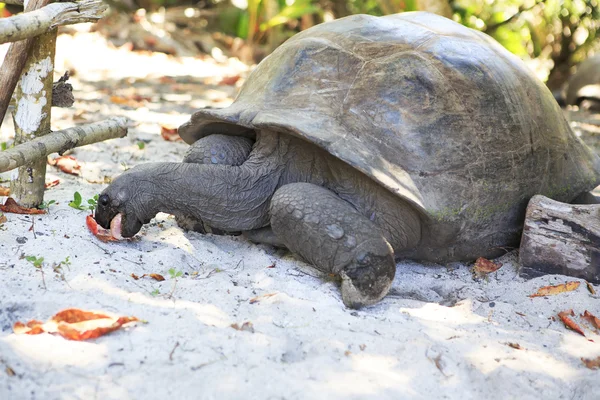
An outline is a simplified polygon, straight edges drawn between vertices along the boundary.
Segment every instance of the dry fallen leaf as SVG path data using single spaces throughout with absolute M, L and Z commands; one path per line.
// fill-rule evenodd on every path
M 33 208 L 28 208 L 22 207 L 17 204 L 15 200 L 9 197 L 6 201 L 4 205 L 0 205 L 0 211 L 8 213 L 25 214 L 45 214 L 46 211 Z
M 16 322 L 13 327 L 13 331 L 17 334 L 27 334 L 32 335 L 44 333 L 58 334 L 67 339 L 79 341 L 84 340 L 93 339 L 119 329 L 120 327 L 129 322 L 138 321 L 137 317 L 119 317 L 76 309 L 67 309 L 58 313 L 45 323 L 40 321 L 32 320 L 25 324 L 20 322 Z
M 140 279 L 139 276 L 138 277 L 135 273 L 131 273 L 131 277 L 135 280 L 139 280 Z
M 5 215 L 4 214 L 0 214 L 0 224 L 2 224 L 8 221 L 7 220 L 7 219 Z
M 252 304 L 259 302 L 267 298 L 277 295 L 279 293 L 268 293 L 270 294 L 266 294 L 258 296 L 257 296 L 249 300 L 249 303 Z
M 178 129 L 175 127 L 165 125 L 161 125 L 161 135 L 165 141 L 180 141 L 182 140 L 178 133 Z
M 473 267 L 475 272 L 483 274 L 487 274 L 493 272 L 494 272 L 499 269 L 502 265 L 501 263 L 495 263 L 482 257 L 481 257 L 476 260 L 474 267 Z
M 233 328 L 237 330 L 243 331 L 247 331 L 253 333 L 255 332 L 254 328 L 252 323 L 248 321 L 249 322 L 245 322 L 240 326 L 236 323 L 229 325 Z
M 81 167 L 78 163 L 77 159 L 72 156 L 60 156 L 53 159 L 49 158 L 47 159 L 47 163 L 52 166 L 55 166 L 61 170 L 61 171 L 69 174 L 78 176 L 81 172 Z
M 582 362 L 584 363 L 587 368 L 592 369 L 600 369 L 600 356 L 599 356 L 594 359 L 591 359 L 581 358 Z
M 157 281 L 164 281 L 165 279 L 162 275 L 154 273 L 149 274 L 147 275 Z
M 512 348 L 520 350 L 523 349 L 518 343 L 508 342 L 505 344 Z
M 0 186 L 0 196 L 10 196 L 10 188 L 6 187 Z
M 589 291 L 592 295 L 595 295 L 596 293 L 594 288 L 592 284 L 591 283 L 586 281 L 587 287 Z
M 589 312 L 590 311 L 585 310 L 584 312 L 585 313 L 581 315 L 582 318 L 590 322 L 596 329 L 600 329 L 600 319 Z
M 112 236 L 110 230 L 102 228 L 98 225 L 93 216 L 91 214 L 86 217 L 86 224 L 91 233 L 102 242 L 117 241 L 118 239 Z
M 576 281 L 573 281 L 558 285 L 552 286 L 545 286 L 538 289 L 537 293 L 529 296 L 531 298 L 536 297 L 540 297 L 550 295 L 554 295 L 559 294 L 564 292 L 576 290 L 580 286 L 580 282 Z
M 7 375 L 11 377 L 16 375 L 16 374 L 12 368 L 8 366 L 6 366 L 5 371 L 7 374 Z
M 227 85 L 232 86 L 236 84 L 239 80 L 241 78 L 240 75 L 234 75 L 236 76 L 231 76 L 223 77 L 219 83 L 217 84 L 222 85 Z
M 123 105 L 128 106 L 134 108 L 138 108 L 144 106 L 146 102 L 152 100 L 148 97 L 143 96 L 136 94 L 128 96 L 111 96 L 110 101 L 115 104 Z
M 570 317 L 575 315 L 572 309 L 564 311 L 558 313 L 559 318 L 561 319 L 566 327 L 576 332 L 585 337 L 585 333 L 583 331 Z
M 45 185 L 45 189 L 48 189 L 56 186 L 61 182 L 58 180 L 54 180 L 54 181 L 46 183 Z

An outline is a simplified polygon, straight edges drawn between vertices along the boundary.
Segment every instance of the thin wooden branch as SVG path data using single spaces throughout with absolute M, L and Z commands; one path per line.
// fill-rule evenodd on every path
M 7 109 L 9 105 L 11 98 L 28 57 L 34 39 L 28 39 L 11 44 L 0 69 L 0 124 L 2 123 Z M 30 0 L 25 11 L 28 12 L 38 9 L 47 5 L 50 0 Z
M 64 25 L 96 21 L 101 18 L 103 13 L 108 6 L 100 0 L 83 0 L 77 3 L 56 3 L 50 4 L 38 10 L 33 11 L 6 18 L 0 19 L 0 44 L 8 42 L 13 42 L 37 36 L 53 29 L 60 25 Z
M 128 131 L 127 126 L 129 119 L 122 117 L 114 117 L 107 120 L 99 122 L 81 125 L 63 130 L 50 133 L 44 136 L 40 137 L 6 150 L 0 153 L 0 172 L 5 172 L 37 160 L 42 160 L 46 163 L 46 157 L 50 154 L 56 152 L 61 154 L 70 149 L 87 145 L 115 138 L 120 138 L 126 136 Z

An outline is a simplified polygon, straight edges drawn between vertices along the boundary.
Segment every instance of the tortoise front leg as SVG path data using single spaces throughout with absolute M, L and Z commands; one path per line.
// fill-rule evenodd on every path
M 340 275 L 342 279 L 341 291 L 344 304 L 352 308 L 358 308 L 376 303 L 386 295 L 394 278 L 396 268 L 392 248 L 385 239 L 377 225 L 361 214 L 349 203 L 341 199 L 334 193 L 322 187 L 307 183 L 295 183 L 286 185 L 277 190 L 272 199 L 270 208 L 272 229 L 288 249 L 298 254 L 321 271 Z
M 182 163 L 212 164 L 221 165 L 238 166 L 244 163 L 247 159 L 252 149 L 253 141 L 244 137 L 223 135 L 221 134 L 213 134 L 200 139 L 192 144 L 187 150 Z M 178 226 L 185 230 L 189 230 L 201 233 L 212 233 L 218 235 L 224 235 L 225 231 L 210 227 L 201 220 L 190 216 L 177 215 L 175 218 Z

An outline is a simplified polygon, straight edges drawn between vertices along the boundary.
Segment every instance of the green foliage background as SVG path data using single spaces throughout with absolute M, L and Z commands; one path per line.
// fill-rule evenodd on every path
M 379 15 L 418 10 L 437 11 L 441 8 L 447 10 L 445 14 L 464 25 L 487 33 L 513 53 L 525 59 L 534 59 L 546 65 L 549 72 L 548 84 L 551 88 L 559 86 L 569 73 L 571 67 L 591 54 L 600 52 L 600 0 L 104 0 L 116 9 L 133 12 L 140 7 L 153 12 L 163 7 L 190 7 L 211 12 L 215 20 L 210 23 L 207 28 L 230 37 L 239 38 L 262 54 L 268 53 L 292 35 L 315 24 L 331 19 L 359 13 Z

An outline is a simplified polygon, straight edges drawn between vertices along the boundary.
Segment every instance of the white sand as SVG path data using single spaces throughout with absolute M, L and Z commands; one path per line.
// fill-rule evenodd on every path
M 360 311 L 344 309 L 337 284 L 290 255 L 237 238 L 186 233 L 177 227 L 173 218 L 163 214 L 145 228 L 136 240 L 105 244 L 92 237 L 85 225 L 86 213 L 67 206 L 76 190 L 87 200 L 106 186 L 88 182 L 118 175 L 125 168 L 152 160 L 180 161 L 186 145 L 161 140 L 159 124 L 180 124 L 196 106 L 227 104 L 235 88 L 217 87 L 196 91 L 186 83 L 173 88 L 173 92 L 155 92 L 156 76 L 188 74 L 197 78 L 236 75 L 243 67 L 236 62 L 219 66 L 209 60 L 179 60 L 127 53 L 123 61 L 117 58 L 124 50 L 112 50 L 96 34 L 60 37 L 58 65 L 76 69 L 76 108 L 54 111 L 54 128 L 70 127 L 77 112 L 92 121 L 116 114 L 128 116 L 139 123 L 126 138 L 77 149 L 73 154 L 82 164 L 82 177 L 69 176 L 49 166 L 47 181 L 60 179 L 59 185 L 46 191 L 46 200 L 55 200 L 48 215 L 34 217 L 6 214 L 8 221 L 0 229 L 0 399 L 313 399 L 318 398 L 437 399 L 600 399 L 600 371 L 587 369 L 580 359 L 600 356 L 600 336 L 583 324 L 589 340 L 565 328 L 555 315 L 571 307 L 578 315 L 587 310 L 600 317 L 599 295 L 591 295 L 584 283 L 575 291 L 545 298 L 529 298 L 539 287 L 574 280 L 557 274 L 527 281 L 516 275 L 514 254 L 506 255 L 503 267 L 487 279 L 474 280 L 467 265 L 425 266 L 415 263 L 400 263 L 391 293 L 380 304 Z M 12 334 L 12 323 L 32 319 L 45 320 L 58 311 L 72 307 L 136 316 L 148 322 L 87 342 L 73 342 L 45 334 L 34 336 Z M 125 95 L 129 85 L 118 79 L 133 75 L 147 79 L 145 89 L 153 99 L 147 106 L 130 110 L 106 100 L 112 95 Z M 168 278 L 163 282 L 131 279 L 130 274 L 159 273 Z M 44 257 L 44 287 L 41 274 L 22 255 Z M 72 265 L 63 269 L 65 280 L 51 268 L 69 256 Z M 252 322 L 255 332 L 233 330 L 232 323 Z M 0 141 L 6 141 L 13 133 L 8 119 L 0 131 Z M 170 268 L 186 273 L 176 281 L 167 277 Z M 96 54 L 101 56 L 100 68 L 88 61 Z M 252 304 L 250 298 L 275 293 Z M 522 349 L 511 348 L 507 343 L 518 343 Z M 13 369 L 17 376 L 8 376 L 7 368 Z M 140 151 L 138 141 L 148 142 Z

